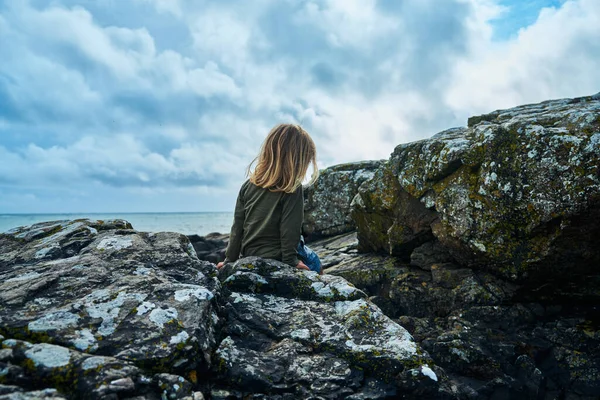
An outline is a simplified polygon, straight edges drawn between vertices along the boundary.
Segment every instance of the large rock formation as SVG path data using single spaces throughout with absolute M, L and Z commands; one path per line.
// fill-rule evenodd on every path
M 376 172 L 375 177 L 362 185 L 354 202 L 353 216 L 357 224 L 361 250 L 380 251 L 408 259 L 416 248 L 435 239 L 462 265 L 481 267 L 515 280 L 526 278 L 536 280 L 597 271 L 600 260 L 599 244 L 600 228 L 600 94 L 588 97 L 551 101 L 500 111 L 470 119 L 468 127 L 444 131 L 428 139 L 398 146 L 387 163 Z
M 450 398 L 456 394 L 443 370 L 437 367 L 406 330 L 382 313 L 364 294 L 342 278 L 301 271 L 279 262 L 252 258 L 242 259 L 218 272 L 214 264 L 199 260 L 187 237 L 176 233 L 145 233 L 135 231 L 126 221 L 54 221 L 15 229 L 0 237 L 0 398 L 54 398 L 117 399 L 121 398 L 154 399 L 248 398 L 324 398 L 377 399 L 397 396 Z
M 483 271 L 461 266 L 448 260 L 449 255 L 438 242 L 430 242 L 416 249 L 410 262 L 397 257 L 371 253 L 357 253 L 358 243 L 356 232 L 317 241 L 310 244 L 320 256 L 326 269 L 325 281 L 334 282 L 337 275 L 356 285 L 357 291 L 351 290 L 351 298 L 362 298 L 364 294 L 386 314 L 408 329 L 418 343 L 430 354 L 434 364 L 443 366 L 445 372 L 456 389 L 455 398 L 476 399 L 560 399 L 592 400 L 600 396 L 600 290 L 600 275 L 588 276 L 583 280 L 565 280 L 533 286 L 518 284 Z M 221 276 L 226 286 L 244 294 L 251 290 L 258 295 L 280 291 L 285 302 L 285 293 L 293 293 L 296 297 L 320 301 L 309 275 L 287 280 L 283 285 L 278 273 L 270 272 L 261 263 L 248 265 L 229 266 Z M 287 326 L 305 326 L 317 342 L 321 334 L 320 311 L 309 321 L 269 314 L 272 319 Z M 335 285 L 323 292 L 335 297 L 347 291 Z M 247 305 L 245 300 L 238 307 L 265 308 L 263 299 Z M 280 330 L 269 327 L 266 331 L 277 338 L 282 335 Z M 251 353 L 255 364 L 266 368 L 260 361 L 261 354 Z M 228 377 L 242 379 L 242 372 L 234 371 Z M 269 277 L 263 282 L 253 274 L 258 268 L 260 277 Z M 245 358 L 249 352 L 241 348 Z
M 357 193 L 359 186 L 364 182 L 372 178 L 375 171 L 380 165 L 382 161 L 365 161 L 338 165 L 320 171 L 319 176 L 315 183 L 304 188 L 304 195 L 305 199 L 303 231 L 311 239 L 327 236 L 331 236 L 352 231 L 356 228 L 350 214 L 352 200 Z
M 455 385 L 460 388 L 458 398 L 479 399 L 566 399 L 591 400 L 600 397 L 600 273 L 579 281 L 564 280 L 555 284 L 541 284 L 537 287 L 516 284 L 485 272 L 446 262 L 435 263 L 433 259 L 447 257 L 446 252 L 436 253 L 435 245 L 420 253 L 418 267 L 393 256 L 357 253 L 358 241 L 354 233 L 313 243 L 314 250 L 322 256 L 323 264 L 328 266 L 326 273 L 343 277 L 365 292 L 382 311 L 408 329 L 415 339 L 431 356 L 436 364 L 442 366 Z

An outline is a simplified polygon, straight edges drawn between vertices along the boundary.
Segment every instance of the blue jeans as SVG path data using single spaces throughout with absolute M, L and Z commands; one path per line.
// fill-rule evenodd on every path
M 315 252 L 305 245 L 302 236 L 297 249 L 298 256 L 301 261 L 308 266 L 310 270 L 321 274 L 321 264 L 320 260 L 318 256 Z

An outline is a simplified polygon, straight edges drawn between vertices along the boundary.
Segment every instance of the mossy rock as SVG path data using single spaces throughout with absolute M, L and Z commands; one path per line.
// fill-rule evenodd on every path
M 353 216 L 358 228 L 359 248 L 364 251 L 379 251 L 404 257 L 417 245 L 435 237 L 445 246 L 456 260 L 469 267 L 484 268 L 513 280 L 529 280 L 555 278 L 564 274 L 582 274 L 595 271 L 600 259 L 600 162 L 600 96 L 590 96 L 585 98 L 552 101 L 493 112 L 470 120 L 468 128 L 456 128 L 439 133 L 429 139 L 397 146 L 388 163 L 377 171 L 373 179 L 363 184 L 354 203 Z

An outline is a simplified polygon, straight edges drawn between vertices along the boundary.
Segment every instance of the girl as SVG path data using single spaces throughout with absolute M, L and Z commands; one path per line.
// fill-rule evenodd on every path
M 319 258 L 300 241 L 303 218 L 303 198 L 302 183 L 311 164 L 314 171 L 311 182 L 315 180 L 318 171 L 316 165 L 316 147 L 308 133 L 298 125 L 280 124 L 271 130 L 263 143 L 259 154 L 252 162 L 248 168 L 249 179 L 242 185 L 236 203 L 234 219 L 224 262 L 220 262 L 216 267 L 220 268 L 227 262 L 232 262 L 243 256 L 256 256 L 278 260 L 301 269 L 322 273 Z M 253 172 L 249 171 L 256 161 L 256 166 Z

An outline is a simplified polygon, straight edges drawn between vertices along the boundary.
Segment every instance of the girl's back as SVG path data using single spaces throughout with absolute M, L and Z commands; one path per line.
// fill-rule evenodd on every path
M 240 252 L 245 256 L 259 256 L 265 258 L 276 259 L 295 266 L 297 262 L 296 248 L 300 237 L 303 217 L 303 199 L 302 186 L 298 187 L 294 193 L 274 192 L 255 185 L 248 180 L 242 186 L 237 200 L 242 204 L 236 205 L 236 210 L 239 208 L 243 209 L 244 216 L 239 213 L 235 219 L 242 217 L 242 236 Z M 228 252 L 227 258 L 233 255 Z

